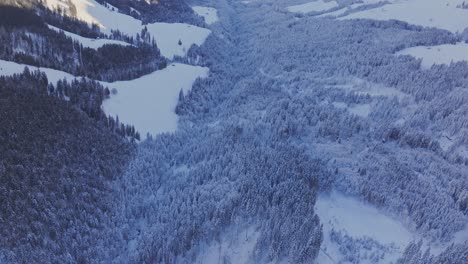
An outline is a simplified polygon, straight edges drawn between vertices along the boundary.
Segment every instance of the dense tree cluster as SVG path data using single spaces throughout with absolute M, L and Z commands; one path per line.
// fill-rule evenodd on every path
M 47 93 L 47 79 L 43 73 L 26 73 L 22 75 L 0 79 L 0 111 L 1 115 L 0 138 L 0 245 L 2 249 L 0 256 L 7 263 L 23 263 L 27 262 L 42 263 L 84 263 L 101 253 L 99 248 L 104 246 L 100 236 L 109 222 L 109 214 L 112 207 L 111 182 L 117 179 L 124 169 L 133 152 L 133 146 L 119 136 L 109 131 L 103 123 L 97 122 L 68 102 Z
M 285 256 L 297 263 L 308 263 L 316 257 L 322 240 L 321 226 L 313 208 L 320 183 L 319 179 L 332 177 L 319 159 L 311 157 L 302 150 L 283 143 L 281 138 L 277 138 L 274 143 L 263 142 L 263 134 L 254 134 L 256 127 L 227 125 L 208 131 L 203 127 L 193 131 L 181 131 L 173 135 L 164 135 L 142 144 L 135 160 L 131 165 L 121 184 L 124 192 L 119 203 L 124 203 L 120 229 L 127 241 L 137 241 L 138 247 L 133 251 L 128 252 L 130 258 L 139 263 L 174 263 L 181 256 L 192 262 L 201 248 L 197 246 L 211 241 L 222 234 L 222 230 L 239 222 L 250 221 L 254 224 L 258 222 L 260 235 L 256 244 L 254 257 L 257 262 L 277 261 Z M 142 222 L 151 223 L 143 232 L 137 232 Z
M 409 245 L 404 252 L 402 257 L 398 260 L 397 264 L 444 264 L 461 263 L 465 263 L 468 258 L 468 245 L 466 244 L 451 245 L 441 253 L 435 256 L 431 254 L 430 249 L 423 250 L 422 241 L 414 242 Z
M 466 148 L 467 112 L 468 66 L 465 62 L 434 66 L 429 69 L 420 69 L 420 61 L 408 56 L 395 56 L 395 52 L 407 47 L 422 45 L 428 46 L 453 43 L 461 40 L 461 36 L 443 30 L 423 28 L 396 21 L 333 21 L 303 16 L 299 21 L 291 14 L 265 11 L 266 5 L 261 8 L 243 8 L 242 22 L 234 23 L 237 35 L 244 35 L 242 42 L 230 34 L 224 41 L 210 36 L 202 48 L 191 48 L 187 61 L 197 61 L 198 56 L 203 58 L 200 64 L 209 66 L 212 72 L 222 73 L 223 78 L 214 77 L 196 82 L 191 92 L 181 99 L 176 110 L 186 119 L 196 124 L 240 117 L 243 123 L 260 123 L 295 144 L 308 145 L 311 153 L 321 153 L 328 162 L 327 166 L 337 174 L 331 187 L 357 196 L 404 219 L 410 219 L 410 226 L 429 240 L 438 241 L 449 241 L 455 233 L 465 228 L 468 216 L 466 192 L 468 183 Z M 238 52 L 216 52 L 215 47 L 227 42 L 235 43 Z M 369 105 L 369 113 L 353 112 L 355 106 Z M 217 61 L 224 61 L 243 67 L 219 67 Z

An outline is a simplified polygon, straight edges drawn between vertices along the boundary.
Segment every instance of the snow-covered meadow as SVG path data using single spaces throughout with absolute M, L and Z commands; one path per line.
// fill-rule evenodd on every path
M 193 6 L 192 8 L 196 14 L 203 17 L 205 21 L 206 24 L 210 25 L 218 21 L 219 19 L 216 9 L 211 7 L 197 6 Z
M 421 65 L 424 69 L 428 69 L 433 65 L 447 64 L 454 63 L 461 61 L 468 61 L 468 43 L 460 42 L 455 44 L 448 44 L 433 46 L 418 46 L 405 49 L 400 51 L 395 54 L 398 55 L 409 55 L 422 60 Z
M 360 18 L 364 19 L 385 20 L 389 20 L 393 19 L 407 22 L 411 24 L 427 27 L 432 27 L 444 29 L 455 33 L 457 32 L 461 33 L 468 25 L 468 9 L 464 9 L 460 6 L 463 4 L 463 0 L 394 0 L 389 2 L 389 3 L 379 7 L 356 12 L 340 18 L 338 19 L 356 19 Z
M 44 72 L 47 76 L 49 83 L 53 84 L 55 85 L 59 80 L 66 79 L 70 81 L 76 78 L 76 77 L 72 75 L 65 72 L 53 69 L 41 67 L 36 67 L 29 65 L 24 64 L 20 64 L 15 62 L 0 60 L 0 76 L 9 76 L 22 73 L 27 66 L 30 71 L 40 70 L 38 71 Z
M 143 25 L 141 21 L 122 13 L 118 12 L 118 9 L 106 7 L 92 0 L 73 0 L 71 1 L 76 7 L 77 12 L 76 14 L 77 18 L 91 24 L 97 24 L 104 33 L 110 34 L 112 30 L 117 30 L 129 36 L 135 36 L 140 33 L 146 27 L 151 36 L 155 39 L 157 45 L 160 49 L 162 55 L 169 59 L 173 59 L 174 56 L 185 56 L 189 49 L 193 45 L 201 45 L 212 31 L 197 26 L 181 23 L 160 23 L 160 22 Z M 63 2 L 56 0 L 48 0 L 48 4 L 49 8 L 54 9 L 58 6 L 64 6 Z M 85 45 L 89 45 L 90 41 L 88 39 L 76 38 Z M 209 17 L 213 20 L 213 14 Z
M 80 43 L 85 47 L 95 49 L 97 49 L 107 44 L 127 46 L 132 44 L 127 43 L 123 41 L 108 39 L 96 39 L 83 37 L 79 35 L 69 32 L 63 30 L 53 26 L 49 25 L 48 26 L 49 28 L 58 32 L 62 32 L 67 36 Z
M 420 26 L 444 29 L 456 33 L 462 33 L 465 28 L 468 27 L 468 9 L 463 8 L 464 0 L 390 0 L 386 1 L 380 0 L 367 0 L 352 2 L 348 4 L 339 3 L 336 1 L 315 0 L 300 4 L 286 7 L 288 11 L 296 13 L 319 13 L 318 17 L 336 17 L 341 20 L 360 19 L 385 20 L 397 20 Z
M 299 13 L 304 13 L 302 14 L 313 12 L 317 12 L 326 11 L 339 6 L 339 4 L 335 1 L 330 1 L 318 0 L 316 1 L 310 2 L 302 4 L 290 6 L 289 5 L 288 9 L 290 12 Z
M 118 116 L 120 121 L 125 123 L 134 125 L 144 138 L 148 134 L 155 135 L 166 132 L 172 132 L 176 131 L 178 118 L 174 110 L 179 98 L 179 92 L 182 91 L 185 95 L 189 92 L 194 82 L 198 78 L 205 78 L 208 74 L 209 68 L 175 63 L 164 69 L 134 80 L 117 82 L 106 84 L 110 89 L 115 89 L 116 93 L 108 100 L 104 101 L 103 108 L 106 113 L 114 116 Z
M 181 89 L 186 95 L 190 90 L 193 83 L 197 78 L 204 78 L 208 76 L 209 69 L 204 67 L 175 63 L 170 65 L 166 68 L 133 80 L 113 82 L 114 83 L 100 82 L 100 83 L 111 90 L 115 91 L 110 98 L 104 101 L 103 108 L 106 114 L 116 117 L 118 116 L 121 122 L 133 125 L 141 134 L 144 139 L 147 134 L 156 135 L 166 132 L 172 132 L 176 130 L 178 119 L 175 110 Z M 0 75 L 5 76 L 22 73 L 26 66 L 32 71 L 37 70 L 46 73 L 49 82 L 54 85 L 60 80 L 65 79 L 69 81 L 79 77 L 74 76 L 65 72 L 52 69 L 35 67 L 30 66 L 13 62 L 0 60 Z
M 332 192 L 333 193 L 320 195 L 315 206 L 318 214 L 323 224 L 324 239 L 321 252 L 318 259 L 318 263 L 339 263 L 344 261 L 348 261 L 346 254 L 357 252 L 360 256 L 360 263 L 376 263 L 376 259 L 379 263 L 391 263 L 396 261 L 406 247 L 415 237 L 405 226 L 403 223 L 390 216 L 386 215 L 373 206 L 365 203 L 354 198 L 346 196 L 340 193 Z M 355 249 L 345 249 L 354 245 Z M 374 252 L 375 256 L 371 256 Z
M 166 132 L 174 132 L 177 126 L 177 116 L 174 111 L 178 101 L 178 97 L 181 90 L 186 93 L 190 91 L 192 85 L 197 78 L 205 78 L 208 74 L 209 68 L 175 63 L 164 69 L 133 80 L 109 83 L 100 82 L 105 86 L 114 91 L 110 98 L 104 101 L 103 109 L 105 113 L 114 116 L 118 116 L 120 121 L 134 126 L 145 139 L 147 134 L 155 135 Z M 104 6 L 93 0 L 70 0 L 76 8 L 76 17 L 90 24 L 97 24 L 104 33 L 110 34 L 112 30 L 118 30 L 130 36 L 134 36 L 146 28 L 155 41 L 162 55 L 171 61 L 175 56 L 184 57 L 192 45 L 201 46 L 212 32 L 208 29 L 182 23 L 164 23 L 160 22 L 143 25 L 142 22 L 130 16 L 120 13 L 118 9 L 108 4 Z M 85 47 L 96 49 L 106 44 L 131 45 L 122 41 L 106 39 L 91 39 L 48 25 L 52 30 L 63 31 L 65 35 L 80 43 Z M 46 73 L 50 82 L 55 85 L 59 79 L 71 80 L 77 77 L 64 72 L 45 68 L 29 67 L 33 69 L 38 69 Z M 5 61 L 0 61 L 0 74 L 9 75 L 22 72 L 26 65 Z M 193 9 L 205 18 L 208 25 L 218 20 L 216 9 L 198 6 Z M 51 9 L 61 8 L 66 10 L 69 8 L 68 3 L 58 0 L 47 0 L 47 6 Z

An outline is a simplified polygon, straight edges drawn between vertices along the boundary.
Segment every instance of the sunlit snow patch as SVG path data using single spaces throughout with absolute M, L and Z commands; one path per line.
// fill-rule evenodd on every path
M 210 30 L 182 23 L 156 23 L 147 25 L 148 30 L 152 36 L 154 36 L 158 47 L 161 52 L 161 54 L 167 58 L 171 59 L 175 56 L 185 56 L 190 47 L 194 44 L 199 46 L 202 45 L 211 32 Z
M 106 113 L 114 116 L 118 116 L 121 122 L 134 125 L 144 138 L 147 133 L 155 135 L 165 132 L 172 132 L 176 130 L 178 117 L 175 112 L 175 108 L 177 104 L 180 90 L 182 90 L 186 93 L 190 90 L 194 82 L 198 78 L 202 78 L 207 77 L 209 69 L 205 67 L 194 66 L 182 64 L 172 64 L 163 70 L 157 71 L 137 79 L 129 81 L 122 81 L 108 84 L 110 89 L 115 88 L 118 94 L 112 95 L 110 99 L 104 101 L 103 108 Z
M 361 18 L 379 20 L 389 20 L 393 19 L 407 22 L 411 24 L 428 27 L 432 27 L 444 29 L 454 32 L 462 32 L 468 25 L 468 9 L 464 9 L 460 7 L 464 0 L 390 0 L 388 4 L 375 8 L 357 12 L 338 18 L 341 19 L 356 19 Z
M 401 223 L 382 213 L 374 207 L 350 197 L 345 196 L 339 193 L 333 192 L 328 196 L 319 196 L 316 205 L 316 211 L 323 225 L 324 239 L 318 259 L 318 263 L 340 263 L 350 257 L 350 252 L 354 252 L 353 256 L 357 258 L 358 263 L 390 263 L 398 258 L 407 245 L 413 240 L 413 236 Z M 340 241 L 341 245 L 336 241 Z
M 70 0 L 72 4 L 76 7 L 76 16 L 77 18 L 90 24 L 97 24 L 103 32 L 110 34 L 112 30 L 118 30 L 128 35 L 133 36 L 140 32 L 142 28 L 142 22 L 130 16 L 120 13 L 116 9 L 113 10 L 102 5 L 93 0 Z M 53 0 L 47 0 L 47 5 L 50 9 L 54 9 L 57 7 L 63 7 L 67 1 Z
M 193 9 L 195 13 L 204 18 L 206 24 L 210 25 L 218 21 L 219 17 L 218 19 L 217 11 L 216 9 L 211 7 L 193 6 L 192 9 Z
M 410 55 L 416 58 L 423 59 L 421 64 L 422 68 L 426 69 L 430 68 L 433 64 L 449 64 L 452 62 L 464 61 L 468 61 L 468 44 L 460 42 L 454 45 L 449 44 L 434 46 L 420 46 L 408 48 L 396 53 L 396 55 Z
M 312 12 L 320 12 L 332 9 L 333 8 L 338 7 L 338 3 L 335 1 L 331 1 L 317 0 L 319 1 L 310 2 L 298 5 L 294 5 L 287 8 L 289 12 L 298 13 L 302 13 L 304 14 Z
M 112 30 L 118 30 L 129 36 L 134 36 L 142 31 L 142 29 L 146 26 L 150 34 L 155 40 L 163 56 L 171 59 L 175 56 L 185 56 L 188 50 L 193 44 L 201 46 L 211 32 L 210 30 L 187 24 L 179 23 L 155 23 L 146 25 L 142 25 L 141 21 L 129 16 L 108 8 L 92 0 L 70 0 L 76 6 L 77 12 L 77 18 L 88 23 L 94 23 L 100 26 L 101 30 L 105 33 L 110 34 Z M 63 2 L 55 0 L 48 0 L 48 5 L 51 9 L 65 4 Z
M 98 39 L 86 38 L 73 33 L 68 32 L 53 26 L 49 25 L 48 26 L 49 28 L 58 32 L 62 32 L 67 36 L 80 43 L 85 47 L 91 48 L 93 49 L 97 49 L 107 44 L 113 44 L 118 45 L 129 46 L 130 44 L 123 41 L 107 39 Z

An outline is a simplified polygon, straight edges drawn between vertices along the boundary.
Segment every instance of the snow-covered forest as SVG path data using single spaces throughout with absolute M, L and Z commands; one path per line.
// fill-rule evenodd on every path
M 465 47 L 468 42 L 468 4 L 461 0 L 194 0 L 160 1 L 77 0 L 19 1 L 0 0 L 0 33 L 0 234 L 0 263 L 333 263 L 468 264 L 468 61 Z

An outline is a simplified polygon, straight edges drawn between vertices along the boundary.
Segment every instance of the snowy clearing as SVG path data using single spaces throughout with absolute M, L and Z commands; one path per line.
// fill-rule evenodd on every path
M 448 44 L 441 45 L 437 46 L 420 46 L 408 48 L 403 50 L 396 53 L 396 55 L 409 55 L 422 60 L 421 67 L 425 69 L 429 68 L 435 64 L 450 64 L 451 62 L 468 61 L 468 43 L 461 42 L 454 45 Z
M 125 123 L 134 125 L 145 139 L 147 133 L 154 135 L 165 132 L 172 132 L 176 130 L 177 126 L 178 117 L 174 111 L 178 101 L 178 96 L 181 89 L 186 93 L 190 90 L 194 82 L 198 78 L 202 78 L 207 77 L 209 70 L 205 67 L 194 66 L 174 63 L 164 69 L 131 81 L 123 81 L 106 84 L 111 89 L 116 88 L 117 93 L 103 103 L 103 108 L 106 113 L 114 116 L 118 116 L 120 121 Z
M 289 12 L 298 13 L 302 13 L 304 14 L 312 12 L 320 12 L 332 9 L 339 6 L 337 2 L 335 1 L 329 1 L 319 0 L 317 1 L 311 2 L 298 5 L 294 5 L 287 8 Z
M 71 0 L 69 1 L 76 6 L 76 17 L 90 24 L 97 24 L 105 34 L 110 34 L 112 30 L 118 30 L 126 34 L 131 36 L 135 35 L 141 31 L 142 26 L 142 22 L 130 16 L 120 13 L 116 10 L 113 10 L 102 5 L 93 0 Z M 63 7 L 68 5 L 59 0 L 47 0 L 47 6 L 53 10 L 58 6 Z
M 356 12 L 340 18 L 338 19 L 359 19 L 357 18 L 380 20 L 389 20 L 393 19 L 407 22 L 413 24 L 428 27 L 432 27 L 444 29 L 455 33 L 458 32 L 462 32 L 468 25 L 468 9 L 464 9 L 457 7 L 463 3 L 463 0 L 398 0 L 400 1 L 392 0 L 390 3 L 377 8 Z
M 230 230 L 223 232 L 220 242 L 214 242 L 204 248 L 198 256 L 194 263 L 199 264 L 231 263 L 242 264 L 252 263 L 251 261 L 251 257 L 259 236 L 260 235 L 255 226 L 250 226 L 250 227 L 238 230 L 240 228 L 233 228 Z
M 193 44 L 198 45 L 202 45 L 211 32 L 210 30 L 187 24 L 179 23 L 155 23 L 146 25 L 146 26 L 152 37 L 154 37 L 162 55 L 171 60 L 175 56 L 185 56 L 187 51 Z M 118 30 L 130 36 L 134 36 L 139 33 L 144 27 L 141 21 L 127 15 L 112 10 L 101 5 L 93 0 L 70 0 L 75 5 L 77 10 L 77 18 L 86 22 L 98 24 L 104 33 L 110 34 L 112 30 Z M 63 2 L 55 0 L 48 0 L 48 7 L 53 9 L 57 6 L 63 6 Z M 179 46 L 179 40 L 183 43 Z
M 152 36 L 154 36 L 158 47 L 160 50 L 162 55 L 169 59 L 173 59 L 174 56 L 185 56 L 187 52 L 193 44 L 200 46 L 202 45 L 211 32 L 210 30 L 191 25 L 180 23 L 155 23 L 147 25 L 148 30 Z
M 346 103 L 340 102 L 333 102 L 332 104 L 336 107 L 342 109 L 346 109 L 351 113 L 364 118 L 368 117 L 371 111 L 371 105 L 369 104 L 357 104 L 350 106 L 349 107 Z
M 368 95 L 372 97 L 384 96 L 385 97 L 396 97 L 400 100 L 403 99 L 411 97 L 410 96 L 392 87 L 387 87 L 381 84 L 369 82 L 359 78 L 353 78 L 344 81 L 344 84 L 338 84 L 327 86 L 330 88 L 337 88 L 347 90 L 354 93 L 362 95 Z
M 340 263 L 344 257 L 339 244 L 332 240 L 331 231 L 341 231 L 353 239 L 363 239 L 368 238 L 373 240 L 384 247 L 375 246 L 370 248 L 358 248 L 358 252 L 363 256 L 378 252 L 380 254 L 384 253 L 384 257 L 377 263 L 389 263 L 396 260 L 404 249 L 413 239 L 413 235 L 399 222 L 388 216 L 383 214 L 376 208 L 370 205 L 357 200 L 354 198 L 345 196 L 337 192 L 333 192 L 328 196 L 319 196 L 316 205 L 316 211 L 323 225 L 324 239 L 318 259 L 318 263 Z M 373 260 L 362 257 L 358 263 L 375 263 Z
M 80 43 L 85 47 L 95 49 L 97 49 L 107 44 L 110 44 L 127 46 L 132 45 L 123 41 L 107 39 L 98 39 L 86 38 L 73 33 L 68 32 L 56 27 L 49 25 L 48 26 L 49 28 L 58 32 L 62 32 L 67 36 Z
M 103 102 L 103 109 L 107 115 L 118 116 L 120 121 L 124 123 L 134 125 L 144 139 L 148 133 L 155 135 L 165 132 L 172 132 L 176 130 L 178 118 L 174 110 L 177 104 L 180 90 L 183 90 L 185 94 L 189 92 L 194 82 L 198 78 L 204 78 L 208 76 L 209 69 L 205 67 L 194 66 L 183 64 L 174 63 L 163 69 L 130 81 L 120 81 L 111 83 L 105 82 L 99 82 L 110 89 L 116 89 L 118 93 Z M 7 76 L 22 73 L 27 66 L 31 71 L 35 70 L 39 70 L 46 73 L 49 83 L 55 84 L 62 79 L 72 80 L 76 78 L 80 78 L 64 72 L 47 68 L 40 68 L 8 61 L 0 60 L 0 76 Z
M 209 25 L 214 23 L 218 21 L 219 20 L 216 9 L 211 7 L 193 6 L 192 8 L 196 14 L 203 17 L 205 21 L 205 23 Z
M 320 15 L 316 16 L 319 17 L 337 17 L 342 15 L 347 12 L 347 11 L 351 9 L 347 7 L 343 8 L 342 8 L 335 11 L 324 13 Z
M 31 72 L 32 71 L 39 70 L 46 73 L 49 83 L 56 84 L 59 80 L 64 79 L 71 80 L 76 78 L 76 77 L 68 73 L 61 71 L 48 68 L 37 67 L 4 60 L 0 60 L 0 76 L 9 76 L 22 73 L 27 66 Z

